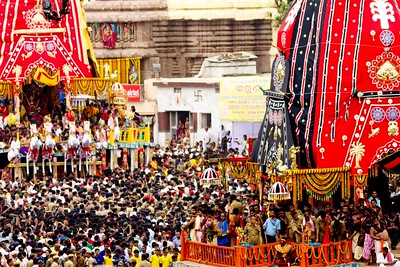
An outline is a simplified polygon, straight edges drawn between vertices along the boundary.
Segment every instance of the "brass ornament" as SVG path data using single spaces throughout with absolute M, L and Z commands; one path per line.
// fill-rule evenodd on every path
M 300 147 L 298 147 L 292 146 L 289 150 L 289 156 L 290 158 L 292 163 L 291 164 L 291 169 L 293 170 L 298 168 L 297 161 L 297 153 L 301 152 L 300 151 Z
M 398 122 L 396 121 L 389 121 L 388 124 L 388 135 L 391 136 L 398 136 L 399 132 Z
M 377 128 L 373 128 L 374 121 L 370 121 L 369 124 L 371 127 L 371 131 L 368 136 L 368 138 L 371 138 L 375 136 L 380 132 L 380 128 L 378 126 Z
M 396 68 L 390 61 L 386 61 L 383 65 L 380 66 L 377 72 L 377 78 L 383 81 L 387 81 L 388 80 L 392 81 L 397 79 L 399 77 L 399 73 Z
M 400 86 L 400 70 L 398 66 L 400 66 L 400 56 L 390 51 L 385 51 L 374 59 L 366 62 L 367 70 L 369 76 L 372 80 L 372 84 L 376 86 L 378 90 L 383 91 L 389 91 L 393 90 L 399 86 Z
M 277 57 L 275 63 L 273 67 L 273 76 L 272 78 L 274 87 L 276 91 L 282 91 L 284 85 L 285 79 L 286 66 L 285 65 L 285 57 L 282 55 L 281 55 Z
M 362 159 L 365 154 L 365 145 L 359 142 L 351 144 L 350 155 L 355 157 L 355 162 L 356 160 L 355 167 L 356 168 L 361 168 L 360 163 Z
M 37 43 L 35 48 L 37 53 L 41 54 L 44 50 L 44 47 L 42 42 L 39 42 Z

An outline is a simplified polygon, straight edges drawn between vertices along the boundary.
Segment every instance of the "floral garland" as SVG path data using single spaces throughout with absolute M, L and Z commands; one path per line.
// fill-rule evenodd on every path
M 368 177 L 370 175 L 364 174 L 360 175 L 352 175 L 352 178 L 354 182 L 354 195 L 356 199 L 357 201 L 358 199 L 358 198 L 363 196 L 363 191 L 366 185 L 367 185 Z
M 352 175 L 353 180 L 354 182 L 354 186 L 357 187 L 365 187 L 367 184 L 368 176 L 367 174 L 364 174 L 360 175 Z
M 236 162 L 229 161 L 228 164 L 230 168 L 230 173 L 232 174 L 233 178 L 233 179 L 242 180 L 246 179 L 247 177 L 247 171 L 245 166 L 242 161 Z
M 247 176 L 247 182 L 252 185 L 258 185 L 261 181 L 261 179 L 259 169 L 259 164 L 254 162 L 246 162 Z
M 301 180 L 307 185 L 309 195 L 317 199 L 321 200 L 325 200 L 330 198 L 336 191 L 340 183 L 342 184 L 342 197 L 346 199 L 350 196 L 350 178 L 350 167 L 344 167 L 340 168 L 312 169 L 293 170 L 292 173 L 293 181 L 294 199 L 301 200 L 302 198 L 302 185 Z
M 342 198 L 345 199 L 349 199 L 351 195 L 350 191 L 351 189 L 350 182 L 350 178 L 351 176 L 349 172 L 342 176 L 341 186 L 342 186 L 341 190 L 342 194 Z
M 109 79 L 105 80 L 106 79 L 96 79 L 98 80 L 94 80 L 95 84 L 95 92 L 99 95 L 104 95 L 107 91 L 108 89 L 112 87 L 112 84 Z M 116 80 L 112 81 L 115 82 L 115 81 Z
M 12 94 L 12 87 L 13 87 L 11 82 L 7 81 L 0 81 L 0 98 L 4 99 L 5 98 L 10 98 Z
M 90 79 L 84 78 L 75 78 L 73 84 L 74 90 L 74 95 L 81 94 L 94 95 L 90 93 L 93 91 L 92 90 L 92 84 Z
M 227 187 L 227 183 L 226 170 L 226 162 L 224 161 L 220 161 L 219 164 L 220 169 L 221 173 L 221 181 L 224 189 L 228 188 Z
M 112 88 L 112 84 L 117 81 L 115 79 L 97 78 L 75 78 L 72 85 L 73 89 L 74 95 L 81 94 L 94 95 L 95 92 L 98 95 L 103 96 Z
M 18 94 L 20 94 L 22 91 L 22 85 L 20 84 L 17 85 L 16 83 L 12 88 L 13 88 L 12 93 L 13 95 Z M 0 93 L 1 95 L 1 91 Z
M 297 201 L 298 200 L 302 199 L 302 193 L 301 182 L 298 182 L 295 175 L 294 176 L 292 172 L 291 174 L 292 176 L 291 178 L 293 183 L 292 188 L 293 196 L 293 200 Z

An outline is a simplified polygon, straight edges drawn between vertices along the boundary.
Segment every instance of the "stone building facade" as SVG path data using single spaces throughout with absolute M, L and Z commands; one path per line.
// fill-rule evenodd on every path
M 257 73 L 264 73 L 270 71 L 271 53 L 271 47 L 273 36 L 272 16 L 275 11 L 273 4 L 268 1 L 254 0 L 217 0 L 213 1 L 201 0 L 197 1 L 187 0 L 135 0 L 125 1 L 98 0 L 89 2 L 84 5 L 88 26 L 92 29 L 91 38 L 97 59 L 112 58 L 123 58 L 140 57 L 141 81 L 158 75 L 165 78 L 182 77 L 192 77 L 198 73 L 205 58 L 219 54 L 243 51 L 252 53 L 257 56 Z M 110 25 L 114 32 L 115 42 L 113 47 L 106 46 L 103 38 L 105 24 Z M 153 64 L 160 64 L 160 74 L 155 74 L 153 70 Z

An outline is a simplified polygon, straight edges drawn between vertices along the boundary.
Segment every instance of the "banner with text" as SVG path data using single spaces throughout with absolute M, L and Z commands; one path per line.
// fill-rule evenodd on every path
M 238 77 L 227 77 L 222 79 L 220 85 L 220 119 L 222 120 L 236 122 L 262 122 L 266 108 L 266 98 L 260 88 L 260 87 L 268 91 L 270 87 L 270 75 L 264 76 Z
M 127 94 L 128 99 L 126 100 L 130 101 L 135 102 L 140 102 L 141 100 L 141 91 L 140 93 L 141 86 L 137 84 L 123 84 L 123 86 Z

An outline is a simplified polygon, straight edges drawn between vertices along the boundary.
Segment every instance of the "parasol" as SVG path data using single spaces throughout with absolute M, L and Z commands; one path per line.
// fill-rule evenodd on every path
M 214 169 L 210 167 L 203 171 L 200 178 L 200 185 L 203 186 L 209 186 L 220 185 L 221 183 L 219 175 Z
M 268 199 L 276 201 L 277 200 L 287 200 L 291 198 L 290 193 L 284 184 L 280 182 L 277 182 L 273 184 L 268 193 Z

